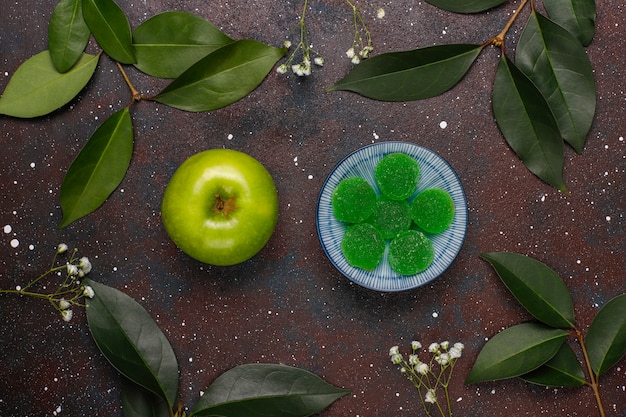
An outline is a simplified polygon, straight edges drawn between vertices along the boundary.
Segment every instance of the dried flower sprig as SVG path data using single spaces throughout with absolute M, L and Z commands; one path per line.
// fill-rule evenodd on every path
M 311 74 L 313 64 L 322 67 L 324 64 L 324 57 L 317 51 L 313 49 L 308 37 L 308 32 L 306 26 L 306 14 L 308 6 L 308 0 L 304 0 L 303 10 L 300 18 L 296 26 L 297 31 L 299 34 L 299 40 L 285 61 L 277 67 L 278 74 L 285 74 L 290 70 L 298 76 L 307 76 Z M 367 58 L 374 49 L 371 34 L 362 16 L 361 9 L 350 0 L 345 0 L 353 12 L 353 21 L 355 30 L 352 43 L 346 54 L 354 64 L 358 64 L 361 59 Z M 383 8 L 377 8 L 377 18 L 381 19 L 385 16 L 385 12 Z M 288 39 L 284 41 L 284 47 L 290 48 L 294 45 Z M 296 64 L 294 62 L 299 54 L 302 56 L 302 60 Z
M 93 298 L 94 294 L 93 288 L 87 285 L 81 284 L 81 279 L 86 275 L 90 273 L 92 269 L 92 264 L 86 256 L 78 257 L 78 248 L 74 248 L 70 255 L 68 260 L 64 262 L 59 261 L 59 255 L 64 255 L 68 250 L 68 246 L 62 243 L 57 246 L 50 268 L 24 286 L 16 285 L 14 289 L 0 289 L 0 293 L 14 294 L 47 300 L 60 313 L 61 317 L 64 321 L 69 322 L 73 316 L 72 306 L 85 306 L 80 300 L 84 297 Z M 52 274 L 55 274 L 64 278 L 54 292 L 50 293 L 38 292 L 33 288 L 46 277 Z
M 419 353 L 423 346 L 419 341 L 412 341 L 411 346 L 411 352 L 407 360 L 399 351 L 398 346 L 393 346 L 389 352 L 392 362 L 400 367 L 400 371 L 416 388 L 426 415 L 432 417 L 435 409 L 441 417 L 452 416 L 450 397 L 448 388 L 456 361 L 461 357 L 464 347 L 463 343 L 455 343 L 451 346 L 448 341 L 430 344 L 427 351 L 431 353 L 431 359 L 424 363 L 419 357 Z M 438 395 L 439 391 L 443 391 L 446 403 L 441 402 Z
M 367 59 L 374 49 L 371 33 L 366 24 L 361 12 L 361 9 L 350 0 L 346 0 L 347 3 L 351 8 L 353 12 L 353 17 L 354 33 L 352 45 L 346 52 L 346 56 L 350 59 L 353 64 L 358 64 L 363 59 Z M 385 14 L 385 11 L 382 7 L 377 9 L 376 17 L 380 19 L 384 18 Z
M 285 62 L 277 67 L 277 72 L 281 74 L 286 74 L 290 68 L 294 74 L 300 76 L 307 76 L 311 74 L 311 65 L 313 63 L 319 66 L 323 66 L 324 62 L 323 56 L 313 49 L 309 40 L 305 22 L 308 5 L 308 0 L 305 0 L 301 16 L 296 27 L 299 33 L 299 40 L 295 47 L 290 54 Z M 295 58 L 299 51 L 301 51 L 302 61 L 298 63 L 293 63 Z M 290 49 L 293 43 L 286 39 L 283 46 Z

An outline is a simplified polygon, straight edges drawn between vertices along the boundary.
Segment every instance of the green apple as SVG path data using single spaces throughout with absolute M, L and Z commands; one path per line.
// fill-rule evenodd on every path
M 259 161 L 249 155 L 239 151 L 224 149 L 213 149 L 198 153 L 188 159 L 177 169 L 166 188 L 162 204 L 162 218 L 165 229 L 172 240 L 183 252 L 204 263 L 221 266 L 234 265 L 250 259 L 264 247 L 270 238 L 276 226 L 278 214 L 278 197 L 274 182 L 269 172 Z

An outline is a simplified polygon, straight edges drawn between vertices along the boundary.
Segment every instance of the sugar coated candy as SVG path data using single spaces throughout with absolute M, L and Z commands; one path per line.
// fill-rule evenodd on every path
M 377 184 L 382 194 L 388 198 L 394 200 L 401 200 L 406 199 L 412 195 L 415 191 L 420 178 L 420 168 L 416 160 L 409 156 L 403 153 L 392 153 L 383 157 L 376 165 L 374 175 Z
M 386 246 L 386 243 L 378 231 L 371 224 L 365 223 L 358 223 L 347 227 L 341 243 L 341 250 L 346 260 L 351 266 L 369 271 L 377 267 L 383 257 Z
M 419 193 L 412 203 L 410 208 L 411 218 L 421 230 L 432 234 L 441 232 L 447 229 L 451 224 L 454 218 L 455 212 L 455 207 L 453 199 L 445 190 L 438 188 L 429 188 Z
M 417 230 L 409 230 L 390 241 L 388 261 L 390 266 L 395 272 L 401 275 L 413 275 L 423 271 L 429 267 L 434 259 L 434 249 L 431 241 L 421 232 Z
M 360 177 L 351 177 L 340 181 L 336 188 L 334 189 L 331 197 L 333 212 L 336 219 L 343 222 L 356 223 L 360 223 L 369 217 L 375 211 L 377 197 L 373 187 L 364 179 Z
M 411 225 L 411 219 L 409 209 L 409 203 L 405 200 L 393 200 L 384 197 L 377 199 L 376 208 L 374 212 L 366 221 L 373 225 L 381 234 L 386 239 L 390 239 L 409 229 Z

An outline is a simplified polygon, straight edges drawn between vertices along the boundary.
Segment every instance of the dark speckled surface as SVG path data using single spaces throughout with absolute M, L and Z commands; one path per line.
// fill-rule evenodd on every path
M 535 257 L 557 270 L 571 290 L 579 326 L 586 330 L 599 306 L 626 289 L 626 116 L 625 6 L 622 0 L 598 1 L 598 32 L 588 51 L 596 75 L 598 107 L 583 155 L 566 150 L 565 179 L 571 193 L 561 194 L 533 177 L 505 144 L 491 115 L 490 97 L 499 51 L 488 47 L 461 83 L 440 97 L 411 103 L 379 103 L 348 93 L 326 93 L 324 89 L 348 72 L 351 64 L 344 54 L 352 39 L 351 10 L 340 0 L 311 0 L 308 21 L 311 43 L 325 56 L 326 65 L 305 79 L 272 73 L 254 93 L 230 107 L 204 114 L 185 113 L 151 102 L 140 102 L 132 108 L 135 136 L 134 156 L 125 180 L 102 208 L 62 231 L 55 228 L 61 217 L 58 194 L 66 169 L 98 124 L 129 101 L 128 91 L 112 60 L 103 57 L 93 80 L 72 104 L 48 116 L 28 121 L 0 116 L 0 226 L 8 225 L 0 235 L 0 288 L 13 288 L 47 268 L 57 243 L 65 242 L 93 261 L 91 278 L 127 292 L 148 309 L 170 339 L 180 363 L 180 395 L 188 407 L 221 372 L 246 362 L 278 362 L 305 368 L 352 392 L 321 414 L 330 417 L 421 416 L 418 396 L 388 360 L 388 347 L 398 344 L 406 350 L 411 341 L 461 341 L 467 346 L 452 383 L 453 408 L 456 416 L 596 416 L 592 390 L 541 388 L 515 379 L 464 387 L 463 382 L 484 341 L 506 327 L 529 319 L 478 253 L 510 250 Z M 378 293 L 355 286 L 333 269 L 319 245 L 315 223 L 315 204 L 320 187 L 331 168 L 348 153 L 367 143 L 392 140 L 410 141 L 434 150 L 451 163 L 465 187 L 469 208 L 469 230 L 461 253 L 448 271 L 430 285 L 401 293 Z M 42 301 L 2 295 L 0 301 L 0 416 L 121 416 L 120 380 L 90 339 L 83 311 L 77 310 L 71 323 L 62 322 L 53 309 Z M 185 256 L 168 240 L 160 220 L 160 203 L 166 183 L 178 165 L 195 152 L 216 147 L 239 149 L 259 159 L 273 175 L 280 195 L 280 217 L 275 234 L 262 252 L 248 262 L 229 268 L 207 267 Z M 411 0 L 384 0 L 385 19 L 367 18 L 378 53 L 452 42 L 481 43 L 499 31 L 518 2 L 475 16 L 454 15 Z M 235 38 L 249 37 L 278 46 L 294 25 L 302 2 L 281 0 L 225 1 L 136 0 L 119 2 L 134 27 L 155 13 L 175 9 L 198 13 Z M 46 29 L 55 1 L 4 0 L 0 17 L 0 90 L 22 61 L 46 48 Z M 624 359 L 603 378 L 602 392 L 608 415 L 626 417 L 626 363 Z M 156 93 L 163 83 L 127 69 L 136 87 L 146 95 Z M 511 49 L 521 29 L 517 23 L 512 30 Z

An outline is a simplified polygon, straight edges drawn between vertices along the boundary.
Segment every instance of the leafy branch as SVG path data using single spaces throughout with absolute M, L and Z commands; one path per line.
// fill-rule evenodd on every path
M 355 68 L 347 75 L 328 88 L 328 91 L 351 91 L 372 99 L 386 101 L 405 101 L 420 100 L 441 95 L 456 85 L 465 75 L 486 46 L 493 45 L 501 49 L 501 57 L 493 87 L 492 106 L 496 122 L 509 146 L 514 150 L 529 170 L 546 183 L 562 191 L 568 191 L 563 179 L 564 152 L 563 139 L 578 153 L 582 153 L 595 112 L 596 96 L 593 70 L 584 49 L 592 41 L 595 25 L 595 0 L 571 0 L 543 1 L 549 18 L 537 11 L 534 0 L 523 0 L 498 34 L 480 44 L 447 44 L 405 51 L 386 53 L 373 57 Z M 506 0 L 480 0 L 472 2 L 458 2 L 450 0 L 429 0 L 434 6 L 458 13 L 477 13 L 502 4 Z M 515 61 L 509 58 L 505 49 L 505 41 L 512 25 L 529 4 L 531 11 L 515 50 Z
M 57 249 L 51 267 L 45 272 L 22 287 L 0 290 L 0 294 L 10 294 L 48 300 L 60 314 L 63 320 L 69 322 L 73 316 L 71 306 L 85 307 L 88 327 L 97 347 L 112 366 L 124 376 L 122 391 L 123 417 L 167 416 L 174 417 L 209 416 L 237 417 L 244 415 L 294 417 L 303 417 L 318 413 L 351 391 L 333 386 L 314 374 L 300 368 L 279 364 L 254 363 L 237 366 L 223 373 L 207 388 L 188 414 L 184 411 L 182 402 L 178 401 L 179 381 L 179 368 L 175 353 L 167 338 L 147 311 L 133 299 L 119 290 L 85 278 L 93 268 L 87 257 L 78 257 L 76 248 L 72 251 L 68 260 L 58 265 L 58 255 L 64 254 L 69 248 L 62 243 Z M 66 277 L 53 293 L 38 292 L 34 287 L 48 276 L 60 274 L 66 272 Z
M 155 101 L 178 109 L 195 112 L 204 112 L 227 106 L 245 97 L 261 83 L 275 64 L 286 52 L 286 48 L 275 48 L 251 39 L 233 40 L 207 21 L 191 13 L 171 11 L 158 14 L 145 21 L 132 31 L 127 16 L 114 0 L 59 0 L 51 16 L 48 33 L 48 50 L 38 53 L 21 64 L 11 78 L 0 100 L 0 114 L 23 118 L 31 118 L 48 114 L 67 104 L 82 91 L 96 71 L 100 56 L 104 53 L 114 60 L 131 92 L 131 102 L 107 118 L 95 131 L 70 166 L 61 186 L 60 199 L 63 217 L 58 227 L 64 227 L 99 208 L 123 180 L 131 161 L 134 136 L 131 109 L 132 104 L 141 100 Z M 146 97 L 135 89 L 123 66 L 132 65 L 149 76 L 173 80 L 153 97 Z M 102 50 L 93 56 L 84 52 L 92 35 Z
M 86 256 L 78 257 L 78 249 L 74 248 L 68 260 L 64 262 L 59 262 L 59 255 L 65 254 L 68 250 L 68 246 L 62 243 L 58 245 L 50 267 L 44 272 L 24 285 L 16 285 L 14 289 L 0 289 L 0 294 L 11 294 L 46 300 L 59 312 L 63 320 L 69 322 L 73 316 L 72 306 L 76 306 L 83 307 L 84 305 L 82 301 L 83 297 L 93 297 L 93 288 L 81 282 L 84 276 L 91 272 L 92 264 Z M 48 277 L 52 275 L 62 276 L 65 273 L 65 277 L 53 292 L 42 292 L 35 288 L 40 284 Z
M 556 273 L 546 265 L 534 259 L 513 253 L 495 252 L 480 255 L 490 263 L 508 289 L 520 303 L 538 322 L 523 323 L 504 330 L 489 340 L 481 350 L 466 380 L 466 384 L 515 377 L 520 377 L 528 382 L 548 386 L 562 386 L 577 387 L 585 385 L 592 388 L 600 416 L 605 416 L 599 389 L 601 375 L 613 367 L 626 352 L 626 294 L 622 294 L 607 302 L 598 312 L 589 327 L 586 337 L 576 324 L 571 296 L 564 283 Z M 569 338 L 576 338 L 580 347 L 586 371 L 584 371 L 570 345 L 564 341 Z

